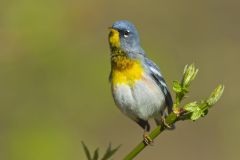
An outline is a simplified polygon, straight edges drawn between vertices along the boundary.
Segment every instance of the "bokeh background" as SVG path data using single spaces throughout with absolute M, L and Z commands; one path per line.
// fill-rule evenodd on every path
M 210 0 L 206 1 L 176 0 L 169 1 L 159 0 L 151 1 L 123 0 L 119 1 L 67 0 L 44 0 L 40 1 L 28 0 L 2 0 L 0 4 L 0 160 L 84 160 L 85 156 L 81 144 L 82 139 L 92 150 L 99 146 L 102 154 L 110 141 L 115 146 L 123 144 L 113 159 L 122 159 L 142 138 L 142 129 L 123 115 L 115 106 L 111 96 L 108 78 L 110 67 L 109 51 L 107 39 L 109 26 L 116 20 L 125 19 L 132 21 L 138 28 L 141 38 L 142 45 L 149 57 L 159 65 L 168 85 L 172 87 L 172 81 L 180 79 L 184 65 L 194 62 L 201 70 L 193 83 L 189 97 L 184 102 L 206 98 L 216 86 L 221 83 L 225 85 L 225 91 L 221 100 L 210 112 L 208 116 L 195 122 L 179 122 L 175 131 L 164 132 L 155 142 L 153 147 L 146 148 L 136 159 L 178 159 L 191 160 L 214 159 L 223 160 L 227 159 L 234 160 L 240 157 L 240 142 L 239 138 L 240 132 L 239 118 L 240 110 L 239 104 L 240 34 L 240 1 L 235 0 Z

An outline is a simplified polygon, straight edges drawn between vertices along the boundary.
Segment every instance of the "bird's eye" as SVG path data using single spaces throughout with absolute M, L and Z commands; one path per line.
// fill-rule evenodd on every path
M 128 37 L 130 33 L 131 32 L 127 30 L 125 31 L 124 32 L 124 37 Z

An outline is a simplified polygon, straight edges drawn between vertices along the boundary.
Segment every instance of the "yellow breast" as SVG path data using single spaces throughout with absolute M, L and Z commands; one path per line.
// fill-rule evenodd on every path
M 113 85 L 119 84 L 123 84 L 134 85 L 135 81 L 141 79 L 142 77 L 143 69 L 141 65 L 140 61 L 130 59 L 124 56 L 119 56 L 112 58 L 112 76 L 111 74 L 112 80 L 111 78 Z

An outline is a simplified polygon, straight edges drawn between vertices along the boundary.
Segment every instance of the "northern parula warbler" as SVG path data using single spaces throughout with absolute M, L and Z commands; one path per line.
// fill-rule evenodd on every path
M 146 133 L 150 131 L 150 126 L 148 121 L 150 118 L 154 118 L 157 124 L 160 125 L 164 123 L 165 114 L 166 115 L 172 111 L 173 102 L 169 91 L 165 81 L 162 75 L 158 66 L 154 62 L 147 58 L 145 53 L 140 44 L 139 36 L 137 31 L 134 25 L 128 21 L 123 20 L 117 21 L 110 27 L 109 40 L 110 47 L 111 53 L 111 71 L 109 79 L 110 80 L 112 93 L 115 103 L 122 112 L 133 120 L 138 124 L 144 129 L 144 141 L 147 143 L 151 142 L 151 140 Z

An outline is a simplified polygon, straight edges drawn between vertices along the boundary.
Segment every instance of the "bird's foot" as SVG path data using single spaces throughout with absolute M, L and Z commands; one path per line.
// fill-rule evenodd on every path
M 153 141 L 149 135 L 145 132 L 144 131 L 143 137 L 143 141 L 145 145 L 152 145 L 153 143 Z
M 174 125 L 171 125 L 167 123 L 165 118 L 162 118 L 162 120 L 164 127 L 171 130 L 175 128 Z

